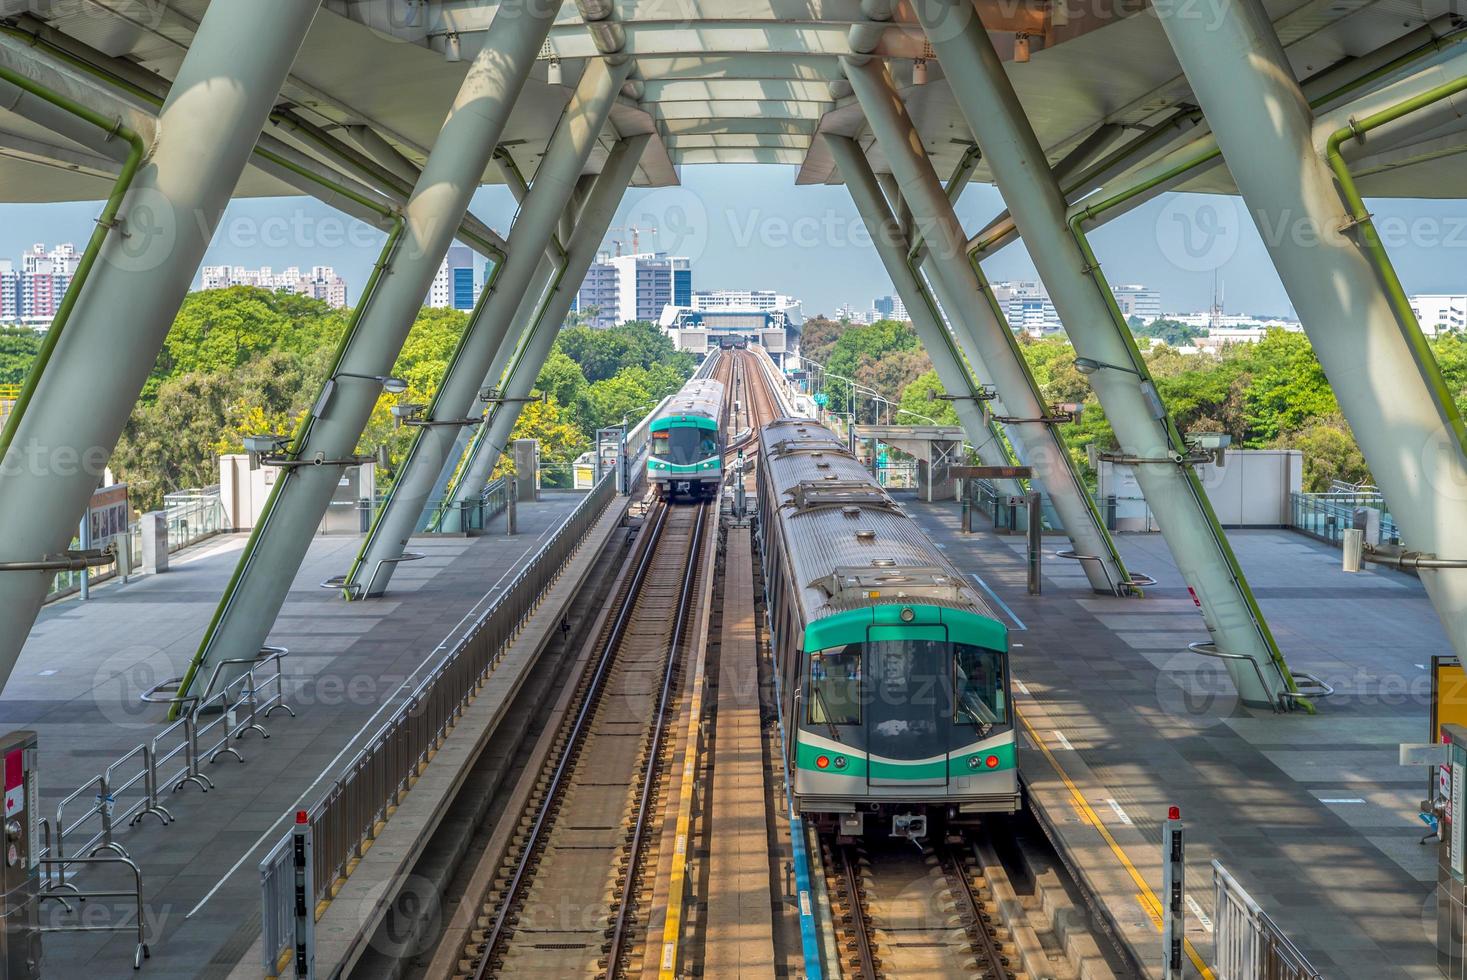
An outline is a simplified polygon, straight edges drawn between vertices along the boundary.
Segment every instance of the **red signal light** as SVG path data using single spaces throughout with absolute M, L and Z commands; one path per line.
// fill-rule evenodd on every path
M 823 770 L 829 767 L 830 761 L 826 755 L 822 755 L 816 758 L 816 767 Z
M 985 761 L 986 766 L 991 769 L 995 768 L 999 765 L 1000 759 L 995 755 L 989 755 Z
M 1170 806 L 1168 810 L 1168 820 L 1180 820 L 1180 808 L 1177 806 Z

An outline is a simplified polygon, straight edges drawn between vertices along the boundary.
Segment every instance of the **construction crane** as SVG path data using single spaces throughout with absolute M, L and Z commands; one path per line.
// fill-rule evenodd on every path
M 652 234 L 657 234 L 657 227 L 641 227 L 634 225 L 629 226 L 615 226 L 608 230 L 615 232 L 627 231 L 632 233 L 632 242 L 633 254 L 640 254 L 640 233 L 645 232 Z M 619 247 L 618 249 L 618 255 L 620 255 Z

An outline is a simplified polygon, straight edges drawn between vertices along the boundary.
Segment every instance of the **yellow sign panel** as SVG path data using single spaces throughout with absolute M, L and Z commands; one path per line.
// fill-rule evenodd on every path
M 1442 740 L 1441 731 L 1444 724 L 1455 724 L 1467 727 L 1467 672 L 1455 656 L 1435 656 L 1432 662 L 1432 741 L 1437 744 Z

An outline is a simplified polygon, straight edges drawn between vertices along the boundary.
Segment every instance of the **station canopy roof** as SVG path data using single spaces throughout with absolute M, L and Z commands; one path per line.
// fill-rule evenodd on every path
M 867 22 L 859 0 L 585 0 L 565 3 L 501 141 L 525 174 L 532 174 L 580 71 L 611 45 L 635 61 L 630 81 L 587 171 L 598 172 L 615 137 L 652 133 L 634 184 L 647 187 L 677 184 L 682 166 L 716 163 L 767 163 L 794 166 L 798 183 L 840 182 L 818 133 L 825 130 L 871 142 L 862 115 L 841 75 L 840 56 L 851 53 L 849 28 Z M 349 143 L 366 128 L 411 162 L 421 165 L 468 66 L 500 8 L 490 0 L 326 0 L 280 96 L 287 113 Z M 1050 0 L 975 0 L 1044 147 L 1056 161 L 1106 123 L 1121 141 L 1193 103 L 1191 94 L 1149 4 L 1135 0 L 1068 0 L 1069 15 L 1056 27 Z M 126 69 L 162 85 L 175 75 L 209 0 L 1 0 L 0 18 L 10 29 L 0 42 L 23 43 L 17 32 L 44 37 L 91 62 Z M 1369 53 L 1416 28 L 1446 23 L 1446 0 L 1265 0 L 1300 78 Z M 117 165 L 106 157 L 9 112 L 0 99 L 0 200 L 13 203 L 105 198 Z M 875 55 L 886 57 L 916 126 L 940 173 L 957 165 L 972 137 L 905 1 L 881 32 Z M 1467 197 L 1467 170 L 1457 157 L 1467 146 L 1461 116 L 1355 163 L 1363 191 L 1376 196 Z M 240 182 L 238 196 L 289 195 L 298 191 L 252 166 Z M 1226 169 L 1217 166 L 1180 189 L 1232 192 Z M 1014 62 L 1015 38 L 1023 33 L 1030 45 L 1028 61 Z M 307 153 L 320 154 L 293 132 L 270 130 Z M 914 84 L 914 66 L 925 61 L 926 84 Z M 501 167 L 490 165 L 485 183 L 502 182 Z M 874 147 L 871 160 L 878 173 L 888 168 Z M 973 179 L 988 179 L 981 160 Z

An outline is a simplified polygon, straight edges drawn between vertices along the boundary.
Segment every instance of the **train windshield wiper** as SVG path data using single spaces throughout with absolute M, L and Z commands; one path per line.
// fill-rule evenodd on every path
M 831 737 L 835 740 L 843 743 L 844 741 L 840 736 L 836 725 L 830 720 L 831 714 L 820 689 L 817 685 L 813 690 L 814 698 L 818 703 L 826 724 L 830 731 Z

